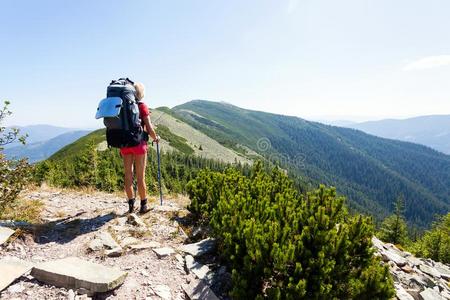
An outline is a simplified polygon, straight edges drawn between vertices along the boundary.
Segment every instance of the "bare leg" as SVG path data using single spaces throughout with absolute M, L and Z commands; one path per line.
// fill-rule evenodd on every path
M 131 155 L 124 155 L 123 158 L 125 174 L 125 192 L 127 196 L 128 199 L 132 199 L 134 198 L 133 191 L 133 163 L 135 159 L 134 154 L 129 154 Z
M 136 170 L 137 184 L 138 190 L 140 197 L 141 201 L 147 198 L 147 192 L 145 180 L 145 171 L 147 159 L 147 154 L 142 154 L 144 155 L 135 155 L 135 164 Z

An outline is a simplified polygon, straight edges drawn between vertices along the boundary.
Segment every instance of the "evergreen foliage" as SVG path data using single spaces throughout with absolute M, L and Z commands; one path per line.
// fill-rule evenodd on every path
M 233 287 L 231 294 L 235 299 L 388 299 L 394 295 L 393 284 L 387 268 L 380 265 L 378 258 L 374 257 L 371 242 L 373 227 L 370 219 L 362 216 L 349 216 L 342 197 L 337 197 L 335 189 L 322 187 L 305 195 L 300 193 L 281 169 L 275 168 L 269 173 L 265 171 L 262 164 L 258 161 L 253 168 L 250 176 L 244 176 L 238 170 L 228 169 L 222 173 L 205 170 L 199 173 L 196 179 L 190 181 L 187 188 L 191 201 L 190 210 L 210 224 L 218 241 L 221 255 L 232 271 Z
M 396 201 L 395 204 L 394 214 L 388 217 L 383 221 L 381 225 L 381 229 L 378 236 L 381 240 L 398 245 L 402 245 L 404 246 L 409 242 L 408 237 L 407 226 L 403 215 L 404 213 L 405 202 L 403 197 L 399 196 Z
M 7 116 L 11 115 L 11 111 L 9 111 L 8 107 L 10 103 L 6 100 L 3 106 L 0 110 L 0 215 L 8 208 L 14 205 L 15 200 L 20 192 L 25 186 L 30 178 L 31 167 L 25 159 L 19 160 L 8 160 L 4 155 L 2 146 L 9 144 L 17 140 L 24 144 L 26 136 L 19 136 L 19 129 L 13 128 L 8 130 L 2 126 L 2 123 Z
M 177 114 L 187 123 L 230 148 L 237 148 L 242 145 L 273 161 L 281 157 L 282 167 L 303 178 L 315 187 L 319 183 L 336 186 L 339 193 L 348 196 L 348 204 L 351 210 L 373 215 L 380 221 L 390 214 L 393 202 L 398 194 L 402 194 L 407 200 L 404 215 L 409 224 L 424 228 L 432 222 L 435 214 L 446 214 L 450 209 L 450 157 L 421 145 L 379 138 L 353 129 L 335 127 L 308 121 L 299 118 L 248 110 L 224 103 L 197 100 L 183 104 L 172 109 Z M 258 141 L 261 137 L 271 142 L 267 149 L 258 147 Z
M 450 212 L 446 215 L 441 217 L 435 222 L 434 222 L 431 230 L 426 231 L 422 238 L 421 238 L 412 246 L 412 250 L 416 255 L 430 258 L 436 261 L 440 261 L 449 264 L 450 262 Z
M 63 187 L 90 187 L 109 192 L 123 190 L 124 180 L 123 162 L 118 149 L 111 148 L 103 151 L 98 151 L 98 143 L 102 141 L 104 129 L 90 134 L 71 145 L 62 149 L 62 154 L 59 152 L 47 160 L 37 164 L 33 173 L 34 181 L 38 184 L 45 181 L 51 185 Z M 161 154 L 161 169 L 164 192 L 179 193 L 184 193 L 187 182 L 195 177 L 200 170 L 205 168 L 220 171 L 231 165 L 214 160 L 202 158 L 182 153 L 169 152 Z M 149 146 L 146 174 L 146 182 L 150 193 L 158 194 L 157 175 L 157 166 L 156 151 Z M 241 164 L 234 165 L 243 172 L 249 167 Z

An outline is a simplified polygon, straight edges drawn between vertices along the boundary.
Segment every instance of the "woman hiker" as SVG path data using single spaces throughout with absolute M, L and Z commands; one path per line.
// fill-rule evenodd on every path
M 133 213 L 134 209 L 135 200 L 133 192 L 133 168 L 135 168 L 136 174 L 138 192 L 141 200 L 139 213 L 145 213 L 149 211 L 147 204 L 147 193 L 145 181 L 145 173 L 147 158 L 147 141 L 145 140 L 138 145 L 133 147 L 126 147 L 120 148 L 120 152 L 123 159 L 125 172 L 125 191 L 128 199 L 129 213 Z M 136 97 L 142 122 L 141 124 L 145 132 L 151 137 L 154 142 L 159 143 L 160 138 L 156 133 L 150 119 L 150 113 L 147 105 L 141 100 L 144 98 L 145 88 L 142 83 L 136 82 L 134 85 L 136 92 Z

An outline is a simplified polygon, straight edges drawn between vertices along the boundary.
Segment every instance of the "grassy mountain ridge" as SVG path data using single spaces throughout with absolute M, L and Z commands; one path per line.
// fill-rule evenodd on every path
M 161 151 L 171 151 L 175 150 L 187 154 L 194 154 L 202 158 L 221 160 L 227 163 L 232 163 L 236 161 L 246 162 L 250 162 L 250 160 L 236 152 L 223 146 L 203 133 L 193 128 L 189 125 L 177 119 L 175 114 L 165 107 L 152 110 L 152 119 L 157 128 L 160 127 L 158 134 L 162 137 L 161 146 Z M 51 160 L 57 160 L 70 158 L 77 154 L 89 144 L 98 145 L 106 141 L 105 129 L 98 129 L 61 149 L 49 158 Z
M 436 214 L 443 214 L 450 210 L 450 156 L 442 154 L 427 147 L 410 143 L 384 139 L 369 135 L 357 130 L 337 127 L 307 121 L 299 118 L 243 109 L 229 104 L 197 100 L 174 107 L 172 110 L 195 128 L 225 144 L 237 145 L 242 144 L 268 158 L 277 157 L 297 174 L 310 179 L 312 183 L 322 182 L 337 187 L 338 191 L 348 197 L 350 206 L 364 212 L 370 212 L 381 218 L 392 210 L 392 203 L 399 194 L 403 194 L 407 200 L 406 207 L 406 217 L 410 222 L 421 225 L 429 223 Z M 269 149 L 263 148 L 260 141 L 268 141 L 270 145 Z M 298 157 L 305 158 L 300 164 Z

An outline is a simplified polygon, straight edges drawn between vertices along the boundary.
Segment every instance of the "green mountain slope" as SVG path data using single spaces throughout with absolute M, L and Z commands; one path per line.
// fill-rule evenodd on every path
M 227 163 L 233 163 L 235 162 L 248 163 L 252 162 L 246 156 L 224 146 L 195 128 L 171 115 L 168 110 L 162 109 L 156 109 L 152 111 L 152 117 L 153 121 L 156 126 L 158 133 L 161 137 L 161 151 L 166 152 L 175 151 L 190 155 L 193 154 L 199 157 L 207 159 L 213 159 Z M 106 149 L 106 142 L 105 129 L 99 129 L 87 135 L 64 147 L 49 158 L 51 160 L 59 160 L 71 158 L 87 147 L 88 145 L 93 144 L 100 150 Z
M 277 161 L 295 173 L 314 184 L 320 182 L 336 186 L 339 192 L 348 197 L 350 206 L 360 211 L 370 213 L 379 218 L 383 217 L 392 210 L 392 203 L 399 194 L 403 194 L 406 200 L 406 216 L 409 221 L 423 227 L 432 220 L 435 214 L 444 214 L 450 210 L 450 156 L 445 155 L 424 146 L 375 137 L 356 130 L 325 125 L 304 120 L 300 118 L 247 110 L 229 104 L 197 100 L 174 107 L 172 111 L 192 126 L 218 141 L 222 144 L 235 149 L 245 146 L 273 161 Z

